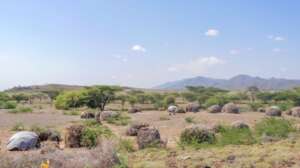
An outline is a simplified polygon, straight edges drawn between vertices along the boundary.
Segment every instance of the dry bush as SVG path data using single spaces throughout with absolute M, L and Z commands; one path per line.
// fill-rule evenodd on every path
M 233 103 L 227 103 L 229 104 L 224 105 L 222 109 L 222 112 L 225 113 L 232 113 L 236 114 L 240 113 L 240 110 L 238 106 Z
M 81 147 L 81 146 L 80 142 L 82 133 L 84 129 L 84 126 L 82 125 L 72 125 L 67 128 L 66 127 L 65 139 L 65 143 L 66 147 L 75 148 Z
M 106 140 L 102 140 L 98 147 L 90 150 L 83 148 L 74 150 L 61 150 L 57 149 L 52 152 L 46 152 L 45 154 L 41 154 L 39 150 L 35 151 L 25 152 L 16 152 L 10 153 L 0 154 L 0 168 L 35 168 L 40 167 L 41 163 L 46 160 L 50 160 L 50 168 L 83 168 L 87 167 L 92 168 L 111 168 L 121 163 L 118 157 L 115 149 L 115 145 L 110 141 Z

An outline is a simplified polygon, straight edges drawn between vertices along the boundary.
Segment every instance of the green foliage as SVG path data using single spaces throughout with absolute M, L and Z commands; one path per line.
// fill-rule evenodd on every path
M 209 98 L 205 101 L 205 105 L 203 106 L 208 107 L 209 107 L 213 105 L 218 105 L 222 106 L 226 104 L 227 102 L 228 104 L 230 100 L 229 99 L 226 95 L 220 93 L 218 94 L 217 94 Z
M 265 103 L 267 103 L 274 99 L 275 94 L 270 92 L 261 92 L 257 94 L 257 98 Z
M 294 102 L 290 101 L 284 101 L 277 104 L 277 106 L 283 111 L 289 110 L 290 109 L 294 106 Z
M 28 101 L 29 100 L 29 96 L 23 93 L 20 93 L 12 95 L 12 99 L 18 102 L 18 103 L 22 101 Z
M 132 106 L 134 106 L 137 102 L 137 100 L 135 96 L 129 96 L 128 99 L 129 104 Z
M 128 139 L 120 139 L 119 142 L 118 150 L 121 151 L 129 152 L 133 152 L 135 151 L 134 148 L 134 142 L 132 140 Z
M 22 107 L 19 107 L 15 109 L 9 110 L 8 113 L 16 114 L 21 113 L 32 113 L 33 111 L 33 109 L 29 107 L 25 107 L 21 106 Z
M 189 86 L 185 88 L 189 91 L 182 96 L 186 96 L 190 97 L 191 100 L 195 99 L 196 100 L 200 103 L 198 104 L 205 104 L 208 99 L 217 95 L 223 95 L 228 92 L 228 91 L 212 87 L 204 87 L 200 86 L 200 87 L 193 86 Z M 212 101 L 214 100 L 209 100 Z M 188 93 L 190 94 L 187 94 Z
M 194 118 L 192 117 L 186 117 L 185 120 L 186 123 L 195 123 Z
M 259 110 L 257 109 L 263 107 L 263 104 L 260 102 L 252 102 L 248 103 L 248 104 L 251 109 L 251 110 L 255 111 Z
M 222 146 L 227 145 L 247 145 L 254 144 L 256 141 L 250 129 L 248 128 L 237 128 L 225 126 L 223 126 L 220 130 L 220 135 L 217 141 L 217 144 Z
M 17 103 L 14 101 L 9 101 L 3 102 L 5 101 L 0 101 L 0 109 L 15 109 L 17 107 Z
M 45 90 L 47 91 L 42 91 L 42 93 L 46 94 L 51 100 L 55 100 L 56 98 L 60 93 L 60 91 L 58 90 Z
M 85 92 L 81 91 L 67 91 L 69 92 L 64 92 L 57 96 L 55 102 L 54 101 L 55 106 L 57 109 L 61 109 L 68 110 L 70 108 L 76 108 L 80 107 L 84 105 L 86 100 L 86 96 Z
M 124 126 L 129 124 L 131 120 L 129 116 L 128 116 L 123 113 L 118 113 L 118 115 L 111 117 L 107 118 L 107 120 L 106 121 L 111 124 L 117 125 L 121 125 Z
M 5 92 L 0 92 L 0 102 L 5 102 L 10 100 L 11 99 L 8 94 L 4 93 Z
M 159 109 L 164 107 L 164 103 L 161 101 L 156 101 L 154 104 L 154 108 Z
M 82 146 L 90 148 L 96 147 L 98 143 L 98 141 L 100 137 L 104 137 L 108 138 L 112 136 L 113 135 L 111 131 L 106 127 L 102 126 L 98 124 L 96 126 L 96 124 L 94 125 L 88 126 L 84 128 L 83 133 L 82 133 L 80 142 Z
M 259 122 L 255 124 L 255 131 L 258 136 L 264 136 L 262 135 L 270 136 L 276 138 L 284 138 L 288 137 L 289 133 L 297 131 L 296 130 L 291 121 L 285 119 L 272 117 L 270 118 L 266 118 Z
M 181 96 L 186 100 L 189 102 L 193 102 L 197 100 L 197 95 L 195 93 L 189 92 L 185 92 L 181 93 Z
M 175 97 L 171 96 L 166 96 L 163 101 L 164 106 L 166 107 L 171 105 L 175 105 L 176 101 L 175 103 Z
M 106 105 L 115 98 L 115 92 L 117 92 L 123 90 L 119 87 L 107 86 L 92 86 L 94 87 L 90 87 L 85 90 L 86 94 L 86 105 L 91 108 L 98 108 L 102 111 L 104 110 Z
M 17 123 L 12 127 L 11 131 L 24 131 L 25 129 L 25 127 L 23 123 L 19 122 Z
M 187 129 L 183 131 L 180 136 L 180 144 L 185 145 L 189 145 L 196 146 L 200 144 L 214 144 L 216 140 L 214 133 L 201 130 L 202 129 Z

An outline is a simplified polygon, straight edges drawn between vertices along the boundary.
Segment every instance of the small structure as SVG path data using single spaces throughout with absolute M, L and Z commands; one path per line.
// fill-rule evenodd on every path
M 81 143 L 81 137 L 84 130 L 84 126 L 82 125 L 72 125 L 67 128 L 66 127 L 65 140 L 65 146 L 68 147 L 73 148 L 77 148 L 81 147 L 80 141 Z
M 82 112 L 80 116 L 82 120 L 83 119 L 91 119 L 95 118 L 95 114 L 92 112 Z
M 282 112 L 278 106 L 272 106 L 268 108 L 267 109 L 265 113 L 267 116 L 281 116 L 282 114 Z
M 180 107 L 178 107 L 175 112 L 178 113 L 186 113 L 186 110 L 184 108 Z
M 194 112 L 195 113 L 200 111 L 201 106 L 197 103 L 191 103 L 187 105 L 186 108 L 186 112 Z
M 300 107 L 295 107 L 291 109 L 291 115 L 294 117 L 300 117 Z
M 104 121 L 108 119 L 109 118 L 117 117 L 119 114 L 118 112 L 112 111 L 105 111 L 101 112 L 100 116 L 101 120 L 105 120 Z
M 144 127 L 138 131 L 137 137 L 137 141 L 139 149 L 143 149 L 149 147 L 157 147 L 161 146 L 162 141 L 161 140 L 160 134 L 158 130 L 154 128 Z
M 176 112 L 178 108 L 177 106 L 171 105 L 173 106 L 169 106 L 167 110 L 170 116 L 171 115 L 175 115 Z
M 225 107 L 222 108 L 222 112 L 225 113 L 232 113 L 236 114 L 240 113 L 239 107 L 235 104 L 233 103 L 229 103 L 223 106 Z
M 134 123 L 127 129 L 126 134 L 128 136 L 137 136 L 138 131 L 142 128 L 147 127 L 149 127 L 149 124 L 145 123 Z
M 128 113 L 137 113 L 142 111 L 141 108 L 136 107 L 132 107 L 128 109 Z
M 219 105 L 213 105 L 211 106 L 207 109 L 209 113 L 220 113 L 222 111 L 222 107 Z
M 22 131 L 13 135 L 9 140 L 7 146 L 7 150 L 12 151 L 24 151 L 32 149 L 37 148 L 40 146 L 39 139 L 38 141 L 39 138 L 37 134 L 33 132 L 26 131 Z

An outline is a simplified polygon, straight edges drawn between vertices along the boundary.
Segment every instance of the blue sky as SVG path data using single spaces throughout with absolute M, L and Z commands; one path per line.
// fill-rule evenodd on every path
M 1 78 L 0 89 L 5 89 L 13 86 L 52 83 L 59 83 L 85 85 L 100 84 L 115 84 L 139 87 L 151 87 L 169 81 L 196 76 L 205 76 L 217 78 L 228 78 L 238 74 L 246 74 L 264 77 L 300 78 L 299 63 L 300 25 L 300 2 L 276 0 L 271 1 L 251 0 L 189 0 L 185 1 L 179 0 L 168 1 L 152 0 L 76 0 L 48 0 L 43 1 L 33 0 L 12 0 L 0 3 L 0 74 Z

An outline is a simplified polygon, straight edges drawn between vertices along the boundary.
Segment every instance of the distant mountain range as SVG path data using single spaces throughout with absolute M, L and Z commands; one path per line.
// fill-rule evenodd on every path
M 299 86 L 300 86 L 300 80 L 295 80 L 276 78 L 272 78 L 268 79 L 259 77 L 255 77 L 247 75 L 238 75 L 229 79 L 217 79 L 198 76 L 198 77 L 191 78 L 170 82 L 168 82 L 164 84 L 154 87 L 155 89 L 178 90 L 183 89 L 187 86 L 196 86 L 213 87 L 230 90 L 243 90 L 249 87 L 250 86 L 256 86 L 260 89 L 263 90 L 281 90 L 293 88 Z

